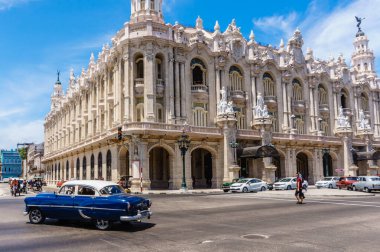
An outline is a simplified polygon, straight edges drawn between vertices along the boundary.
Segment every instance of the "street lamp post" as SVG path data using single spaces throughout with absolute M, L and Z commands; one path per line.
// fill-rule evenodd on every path
M 181 151 L 183 166 L 183 173 L 181 189 L 184 191 L 188 190 L 187 189 L 185 173 L 185 156 L 190 144 L 189 136 L 185 133 L 185 129 L 183 129 L 182 134 L 179 140 L 178 139 L 179 148 Z
M 237 160 L 236 149 L 238 148 L 239 144 L 235 141 L 231 141 L 230 144 L 231 148 L 234 149 L 234 164 L 237 165 Z

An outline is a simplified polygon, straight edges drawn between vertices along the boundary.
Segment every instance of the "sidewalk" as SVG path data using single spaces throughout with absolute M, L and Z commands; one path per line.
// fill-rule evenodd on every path
M 321 197 L 364 197 L 375 196 L 375 193 L 366 193 L 357 191 L 353 191 L 334 189 L 317 189 L 312 186 L 306 191 L 304 191 L 306 197 L 314 198 Z M 132 194 L 153 195 L 170 195 L 193 194 L 231 194 L 231 192 L 225 193 L 220 189 L 196 189 L 192 190 L 188 190 L 186 193 L 180 190 L 144 190 L 142 193 L 138 192 L 132 192 Z M 257 196 L 270 197 L 294 197 L 294 190 L 288 190 L 280 191 L 272 190 L 273 191 L 266 190 L 268 191 L 258 192 Z M 51 186 L 44 186 L 43 189 L 44 192 L 58 192 L 59 188 Z M 1 196 L 1 190 L 0 193 Z

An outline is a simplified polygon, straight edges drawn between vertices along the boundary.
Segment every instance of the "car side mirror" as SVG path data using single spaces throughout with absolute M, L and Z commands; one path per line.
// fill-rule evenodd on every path
M 252 182 L 247 182 L 247 185 L 250 185 L 251 183 Z

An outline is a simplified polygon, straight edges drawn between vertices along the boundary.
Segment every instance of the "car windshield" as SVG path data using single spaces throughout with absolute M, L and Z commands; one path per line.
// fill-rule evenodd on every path
M 346 179 L 351 180 L 358 180 L 358 177 L 349 177 Z
M 330 181 L 332 179 L 329 177 L 327 177 L 322 180 L 323 181 Z
M 111 195 L 125 193 L 123 189 L 118 185 L 109 185 L 111 186 L 107 186 L 101 189 L 100 192 L 103 195 Z
M 248 182 L 248 179 L 239 179 L 237 183 L 244 183 Z
M 372 178 L 369 178 L 370 181 L 380 181 L 380 178 L 376 177 Z
M 278 182 L 288 182 L 292 179 L 290 178 L 285 178 L 283 179 L 282 179 Z

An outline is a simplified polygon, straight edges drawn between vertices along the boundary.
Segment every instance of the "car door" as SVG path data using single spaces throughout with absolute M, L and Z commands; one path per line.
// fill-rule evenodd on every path
M 73 199 L 73 203 L 75 214 L 74 213 L 75 218 L 80 219 L 85 219 L 89 220 L 93 218 L 93 214 L 94 200 L 97 194 L 95 189 L 91 187 L 79 185 L 77 190 L 77 194 L 75 195 Z
M 51 207 L 53 212 L 54 211 L 56 218 L 61 219 L 72 219 L 75 214 L 74 211 L 73 205 L 75 189 L 75 186 L 71 186 L 67 185 L 63 187 L 62 187 L 58 193 L 57 192 L 55 200 L 52 202 Z
M 251 191 L 257 191 L 259 186 L 260 186 L 260 181 L 256 179 L 252 179 L 251 182 L 250 187 L 251 185 Z
M 292 189 L 296 189 L 297 186 L 296 185 L 297 178 L 292 178 L 290 182 L 291 183 L 291 187 Z

